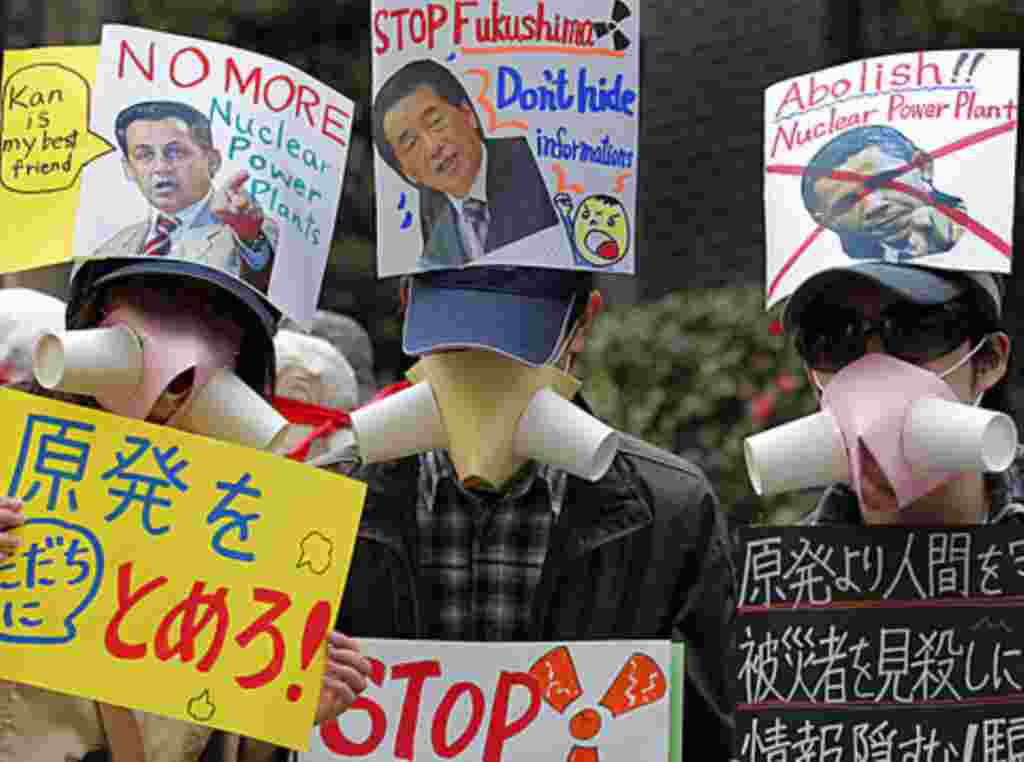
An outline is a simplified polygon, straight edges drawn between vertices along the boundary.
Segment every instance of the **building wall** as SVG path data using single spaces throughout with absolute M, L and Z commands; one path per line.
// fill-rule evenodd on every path
M 831 64 L 837 51 L 825 41 L 829 18 L 825 0 L 779 0 L 769 3 L 660 0 L 643 5 L 644 48 L 642 62 L 641 159 L 639 203 L 641 212 L 639 268 L 644 300 L 687 287 L 720 285 L 734 281 L 757 282 L 763 280 L 764 244 L 762 182 L 763 91 L 771 83 Z

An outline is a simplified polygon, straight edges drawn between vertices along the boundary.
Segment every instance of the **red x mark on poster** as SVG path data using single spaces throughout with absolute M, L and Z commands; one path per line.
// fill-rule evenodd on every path
M 952 208 L 938 203 L 928 194 L 902 183 L 895 177 L 873 187 L 867 185 L 873 177 L 853 172 L 834 170 L 827 176 L 836 179 L 865 183 L 865 187 L 858 193 L 857 202 L 882 187 L 895 189 L 912 196 L 931 206 L 989 244 L 995 249 L 1008 258 L 1013 255 L 1009 243 L 961 210 Z M 961 138 L 897 169 L 897 176 L 913 170 L 925 161 L 938 159 L 1016 129 L 1018 120 L 1014 120 Z M 768 297 L 772 296 L 784 275 L 825 229 L 819 224 L 797 248 L 778 271 L 768 289 Z M 788 175 L 803 176 L 806 167 L 798 165 L 775 164 L 766 166 L 766 173 Z

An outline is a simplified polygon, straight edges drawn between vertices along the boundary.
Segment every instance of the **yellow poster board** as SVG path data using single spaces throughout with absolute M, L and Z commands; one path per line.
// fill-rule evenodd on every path
M 0 677 L 232 731 L 298 749 L 307 749 L 323 672 L 324 638 L 333 626 L 349 566 L 365 493 L 364 484 L 280 457 L 90 409 L 0 389 L 0 489 L 25 501 L 26 523 L 16 531 L 22 543 L 12 556 L 0 560 Z
M 99 46 L 41 48 L 4 51 L 1 124 L 0 129 L 0 237 L 6 242 L 0 261 L 0 272 L 14 272 L 68 260 L 71 254 L 71 243 L 79 200 L 79 179 L 83 166 L 114 149 L 109 142 L 88 130 L 89 105 L 99 57 Z

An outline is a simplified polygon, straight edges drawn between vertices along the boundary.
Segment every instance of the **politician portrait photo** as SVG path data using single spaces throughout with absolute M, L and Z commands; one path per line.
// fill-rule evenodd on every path
M 822 147 L 809 162 L 802 178 L 801 190 L 804 204 L 816 223 L 836 233 L 847 255 L 855 259 L 875 259 L 894 262 L 950 251 L 961 237 L 963 230 L 942 208 L 967 212 L 961 197 L 939 191 L 933 185 L 933 160 L 927 153 L 913 144 L 903 133 L 889 126 L 868 126 L 853 129 L 838 136 Z
M 376 94 L 372 111 L 374 141 L 380 157 L 418 192 L 423 248 L 417 262 L 417 270 L 461 267 L 507 245 L 560 223 L 541 172 L 525 137 L 492 138 L 485 135 L 479 117 L 464 86 L 446 67 L 428 59 L 409 63 L 390 76 Z
M 278 227 L 243 188 L 249 173 L 240 170 L 218 187 L 214 181 L 222 165 L 221 152 L 216 148 L 209 118 L 189 104 L 168 100 L 138 102 L 119 112 L 114 123 L 125 179 L 136 187 L 148 205 L 148 215 L 122 229 L 93 252 L 94 257 L 159 257 L 200 262 L 227 272 L 266 295 L 278 240 Z

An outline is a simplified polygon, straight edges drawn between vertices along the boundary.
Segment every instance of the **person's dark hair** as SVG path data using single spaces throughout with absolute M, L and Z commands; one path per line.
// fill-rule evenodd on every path
M 396 156 L 384 133 L 383 123 L 386 115 L 399 101 L 411 94 L 421 87 L 427 86 L 439 97 L 455 107 L 466 106 L 473 108 L 469 95 L 462 84 L 448 68 L 432 60 L 423 59 L 409 63 L 394 73 L 379 89 L 372 105 L 372 130 L 374 143 L 380 156 L 387 164 L 407 181 L 412 182 L 402 171 Z M 480 130 L 481 140 L 483 135 Z
M 127 154 L 127 129 L 133 123 L 140 120 L 151 121 L 160 121 L 166 119 L 178 119 L 186 124 L 194 141 L 200 146 L 206 149 L 214 149 L 211 121 L 206 116 L 189 104 L 175 101 L 147 101 L 134 104 L 120 111 L 115 120 L 115 135 L 122 152 Z

